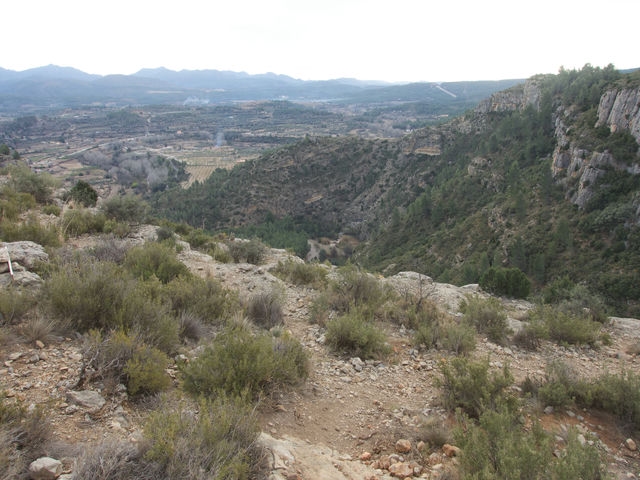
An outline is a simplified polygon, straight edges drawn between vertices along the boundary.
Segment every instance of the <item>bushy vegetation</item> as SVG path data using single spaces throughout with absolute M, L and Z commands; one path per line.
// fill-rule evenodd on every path
M 475 327 L 479 333 L 486 334 L 491 341 L 502 345 L 506 343 L 509 328 L 507 322 L 507 317 L 502 305 L 498 299 L 491 297 L 484 299 L 478 296 L 467 296 L 464 301 L 460 303 L 460 310 L 464 314 L 463 321 L 467 322 Z
M 73 200 L 79 204 L 85 207 L 93 207 L 96 205 L 98 198 L 98 194 L 94 188 L 88 183 L 80 179 L 68 193 L 68 198 Z
M 187 478 L 197 480 L 220 479 L 245 479 L 254 478 L 263 465 L 263 454 L 256 443 L 259 431 L 256 414 L 251 405 L 237 397 L 221 394 L 212 399 L 201 397 L 198 403 L 198 415 L 184 408 L 177 408 L 167 402 L 150 415 L 144 430 L 148 447 L 143 458 L 157 467 L 157 478 L 175 480 Z
M 231 241 L 227 243 L 230 255 L 235 263 L 245 262 L 257 265 L 262 263 L 267 252 L 267 246 L 258 239 L 255 238 L 248 241 L 240 240 Z
M 24 222 L 17 222 L 5 221 L 0 224 L 0 237 L 4 242 L 25 241 L 32 241 L 46 247 L 56 247 L 60 245 L 60 234 L 56 225 L 42 225 L 35 215 L 30 215 Z
M 477 423 L 463 418 L 455 432 L 456 443 L 462 450 L 460 466 L 462 480 L 481 479 L 561 480 L 582 479 L 599 480 L 607 478 L 600 453 L 596 446 L 579 442 L 577 430 L 571 428 L 568 433 L 561 458 L 554 458 L 552 438 L 536 421 L 530 428 L 525 428 L 519 416 L 514 412 L 506 410 L 498 411 L 488 410 L 482 413 Z
M 327 322 L 326 327 L 326 343 L 336 352 L 340 354 L 346 354 L 349 356 L 357 356 L 365 359 L 382 357 L 390 352 L 390 348 L 386 341 L 386 336 L 382 330 L 370 319 L 366 311 L 361 310 L 358 308 L 354 308 L 334 319 Z
M 188 268 L 181 262 L 177 258 L 175 248 L 158 242 L 148 242 L 141 246 L 134 247 L 127 252 L 124 261 L 124 266 L 136 277 L 146 280 L 154 276 L 165 284 L 180 276 L 186 276 L 190 275 Z
M 440 362 L 440 370 L 442 374 L 440 385 L 443 391 L 442 398 L 444 406 L 450 410 L 461 409 L 468 415 L 477 419 L 486 411 L 498 411 L 504 408 L 513 408 L 516 400 L 513 394 L 508 391 L 513 381 L 513 377 L 506 363 L 501 372 L 490 372 L 489 359 L 483 360 L 472 360 L 465 357 L 454 357 Z
M 131 195 L 116 196 L 104 201 L 100 207 L 108 219 L 132 224 L 141 223 L 144 219 L 148 210 L 148 205 L 138 197 Z
M 247 307 L 247 317 L 257 325 L 267 329 L 283 324 L 283 315 L 281 294 L 275 290 L 258 293 L 254 295 L 249 299 Z
M 497 295 L 502 295 L 517 298 L 525 298 L 529 295 L 531 287 L 531 282 L 523 272 L 517 268 L 501 268 L 491 267 L 480 277 L 479 284 L 481 288 L 490 293 Z
M 240 396 L 245 395 L 252 399 L 257 398 L 262 395 L 268 395 L 280 389 L 296 385 L 307 378 L 309 369 L 307 356 L 299 342 L 286 334 L 275 337 L 267 333 L 253 334 L 245 325 L 232 323 L 214 338 L 210 345 L 196 358 L 183 368 L 184 386 L 187 391 L 197 395 L 214 396 L 222 392 L 232 396 Z
M 43 409 L 39 407 L 29 410 L 14 404 L 7 400 L 5 393 L 0 390 L 0 480 L 11 480 L 22 477 L 30 462 L 47 453 L 52 432 L 52 427 Z
M 279 261 L 277 266 L 270 270 L 274 275 L 281 279 L 297 285 L 307 285 L 318 289 L 327 285 L 327 269 L 320 265 L 290 260 L 284 262 Z
M 583 345 L 594 345 L 601 338 L 600 333 L 602 326 L 599 322 L 594 321 L 588 313 L 582 312 L 575 314 L 564 311 L 558 308 L 547 305 L 539 305 L 529 313 L 529 321 L 528 332 L 531 334 L 535 333 L 539 335 L 543 338 L 547 337 L 556 342 L 561 343 Z
M 0 326 L 11 325 L 20 322 L 31 309 L 36 305 L 37 299 L 35 295 L 30 291 L 11 286 L 0 289 Z
M 68 237 L 76 237 L 85 234 L 93 234 L 103 232 L 107 220 L 105 215 L 100 212 L 95 212 L 81 207 L 76 209 L 71 209 L 66 211 L 61 221 L 61 229 L 64 235 Z

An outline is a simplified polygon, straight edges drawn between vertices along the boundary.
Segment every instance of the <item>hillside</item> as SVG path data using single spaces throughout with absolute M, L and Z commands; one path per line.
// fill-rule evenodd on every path
M 308 237 L 350 234 L 365 242 L 356 252 L 356 261 L 376 270 L 391 273 L 412 269 L 446 282 L 461 284 L 477 282 L 489 267 L 515 267 L 525 272 L 538 288 L 566 275 L 575 283 L 584 282 L 623 314 L 635 312 L 640 295 L 638 277 L 637 217 L 639 112 L 637 102 L 640 80 L 637 73 L 622 74 L 611 67 L 600 69 L 587 66 L 580 71 L 562 71 L 557 75 L 533 78 L 522 84 L 495 94 L 463 116 L 442 125 L 420 129 L 398 140 L 368 140 L 356 138 L 310 138 L 225 172 L 219 172 L 201 184 L 157 196 L 152 200 L 158 214 L 213 230 L 268 231 L 280 228 Z

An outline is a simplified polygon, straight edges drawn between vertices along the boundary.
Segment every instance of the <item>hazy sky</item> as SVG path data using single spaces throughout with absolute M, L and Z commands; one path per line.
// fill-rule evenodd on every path
M 345 77 L 372 80 L 403 81 L 440 81 L 525 78 L 538 73 L 556 73 L 560 67 L 579 68 L 586 63 L 602 67 L 612 62 L 617 68 L 640 67 L 639 30 L 640 0 L 539 0 L 523 2 L 515 0 L 232 0 L 223 2 L 215 0 L 112 0 L 108 1 L 76 0 L 5 0 L 2 6 L 2 49 L 0 67 L 17 70 L 50 64 L 75 67 L 91 74 L 133 73 L 142 68 L 166 67 L 172 69 L 209 69 L 243 71 L 251 74 L 273 72 L 303 79 L 325 79 Z

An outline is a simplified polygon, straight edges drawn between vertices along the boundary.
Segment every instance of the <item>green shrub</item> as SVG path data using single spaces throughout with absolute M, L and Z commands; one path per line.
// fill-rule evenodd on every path
M 247 317 L 257 325 L 267 329 L 280 325 L 284 322 L 281 295 L 275 291 L 263 292 L 253 295 L 249 300 L 247 307 Z
M 601 296 L 591 291 L 583 284 L 575 284 L 566 276 L 555 280 L 546 286 L 542 292 L 542 298 L 544 303 L 556 306 L 558 310 L 576 316 L 583 316 L 587 311 L 592 320 L 602 323 L 606 323 L 607 319 L 607 311 L 605 303 Z
M 549 306 L 543 305 L 535 308 L 530 314 L 530 318 L 532 322 L 542 322 L 548 330 L 550 338 L 556 342 L 563 343 L 585 345 L 593 345 L 598 339 L 602 324 L 592 320 L 590 316 L 583 312 L 582 314 L 576 315 L 564 312 Z
M 103 231 L 105 226 L 106 218 L 102 212 L 94 212 L 90 210 L 80 208 L 66 211 L 61 221 L 61 226 L 63 233 L 66 237 L 76 237 L 84 234 L 95 233 L 99 233 Z
M 36 207 L 36 201 L 32 194 L 27 193 L 17 192 L 9 186 L 4 186 L 0 191 L 0 210 L 4 221 L 13 221 L 17 220 L 20 214 Z
M 467 296 L 460 306 L 460 310 L 464 315 L 463 320 L 468 323 L 474 325 L 479 333 L 486 334 L 491 341 L 498 344 L 504 345 L 507 339 L 507 335 L 509 331 L 506 314 L 499 300 L 493 297 L 485 299 L 478 296 Z
M 489 410 L 482 412 L 477 423 L 465 417 L 459 418 L 459 424 L 454 433 L 455 443 L 462 449 L 462 454 L 459 458 L 461 479 L 492 480 L 496 479 L 509 480 L 545 480 L 551 478 L 552 446 L 551 439 L 536 421 L 530 430 L 525 430 L 516 413 L 506 410 Z
M 17 288 L 10 285 L 0 290 L 0 326 L 11 325 L 20 322 L 31 309 L 35 307 L 37 300 L 35 296 L 31 291 Z
M 243 480 L 255 478 L 264 456 L 256 443 L 259 431 L 255 410 L 246 402 L 238 398 L 219 395 L 213 400 L 200 398 L 196 414 L 188 409 L 175 406 L 167 402 L 149 416 L 144 428 L 145 439 L 148 446 L 145 459 L 158 465 L 160 470 L 156 478 L 205 480 L 214 479 L 234 479 Z
M 439 346 L 444 349 L 460 355 L 469 353 L 475 349 L 476 343 L 476 332 L 473 326 L 465 322 L 459 322 L 452 321 L 442 325 L 439 330 Z
M 257 265 L 262 263 L 267 253 L 267 246 L 258 239 L 252 239 L 248 241 L 240 240 L 236 240 L 228 243 L 229 253 L 235 263 L 245 262 Z
M 83 180 L 79 180 L 76 184 L 68 193 L 68 197 L 72 199 L 76 202 L 86 207 L 93 207 L 97 204 L 98 194 L 94 188 L 89 184 Z
M 59 185 L 59 181 L 47 173 L 36 173 L 31 171 L 30 167 L 23 163 L 16 165 L 9 166 L 10 180 L 9 184 L 16 192 L 27 193 L 33 196 L 38 204 L 43 204 L 49 203 L 52 194 L 55 188 Z
M 618 375 L 614 374 L 603 374 L 598 378 L 589 382 L 583 381 L 576 383 L 574 395 L 579 406 L 597 408 L 613 415 L 620 420 L 625 428 L 633 432 L 640 432 L 640 377 L 637 373 L 624 372 Z
M 144 201 L 137 197 L 132 195 L 116 196 L 103 202 L 101 208 L 108 219 L 131 224 L 139 223 L 143 221 L 146 215 L 148 209 L 148 205 Z
M 160 243 L 154 242 L 148 242 L 141 246 L 134 247 L 128 251 L 125 257 L 124 266 L 136 277 L 146 280 L 154 276 L 158 278 L 162 283 L 167 283 L 180 276 L 189 276 L 190 273 L 187 267 L 177 259 L 175 249 Z
M 83 332 L 94 328 L 107 330 L 125 326 L 126 319 L 123 318 L 125 297 L 134 289 L 135 282 L 128 274 L 115 264 L 104 262 L 87 262 L 80 265 L 68 265 L 52 274 L 44 283 L 43 292 L 53 314 L 57 315 L 60 319 L 69 321 L 71 327 Z
M 326 323 L 326 343 L 336 352 L 341 353 L 345 353 L 351 356 L 358 356 L 362 358 L 373 358 L 385 356 L 390 352 L 390 347 L 386 342 L 386 338 L 383 332 L 367 319 L 367 314 L 359 309 L 353 308 L 352 310 Z
M 506 364 L 501 371 L 489 373 L 489 359 L 482 361 L 473 361 L 463 357 L 454 357 L 449 360 L 444 360 L 439 364 L 442 375 L 439 383 L 443 390 L 443 403 L 446 409 L 453 410 L 460 407 L 464 412 L 474 418 L 479 418 L 485 411 L 490 410 L 496 411 L 502 408 L 514 408 L 515 398 L 507 392 L 507 388 L 512 384 L 513 378 Z
M 56 247 L 60 245 L 59 231 L 55 225 L 43 226 L 35 216 L 30 216 L 24 223 L 17 223 L 6 221 L 0 223 L 0 237 L 4 242 L 25 241 L 32 241 L 46 247 Z
M 125 238 L 131 233 L 132 229 L 130 224 L 123 221 L 119 221 L 112 219 L 105 221 L 103 231 L 105 234 L 109 234 L 119 238 Z
M 53 215 L 57 217 L 59 217 L 61 213 L 61 208 L 57 205 L 53 204 L 49 204 L 42 207 L 42 213 L 46 215 Z
M 570 371 L 569 367 L 564 363 L 557 361 L 553 361 L 547 365 L 546 370 L 545 380 L 537 390 L 538 399 L 542 406 L 552 406 L 556 407 L 569 405 L 572 401 L 572 395 L 575 390 L 575 373 Z
M 289 259 L 285 262 L 279 261 L 277 266 L 270 271 L 277 277 L 285 281 L 298 285 L 307 285 L 316 288 L 323 288 L 327 283 L 327 270 L 320 265 L 301 262 Z
M 168 388 L 171 382 L 165 370 L 169 362 L 167 356 L 162 352 L 155 348 L 144 345 L 140 345 L 134 351 L 132 357 L 128 359 L 124 367 L 123 372 L 126 377 L 126 384 L 128 392 L 132 395 L 141 394 L 155 394 Z
M 22 322 L 19 327 L 19 333 L 26 341 L 31 343 L 38 340 L 46 344 L 51 343 L 54 339 L 54 333 L 58 325 L 52 319 L 39 315 L 35 315 Z
M 156 229 L 156 233 L 157 241 L 159 242 L 163 242 L 169 240 L 174 240 L 174 232 L 170 228 L 165 226 L 161 226 Z
M 308 360 L 303 348 L 298 341 L 288 336 L 275 338 L 265 334 L 253 335 L 246 327 L 239 325 L 231 325 L 215 337 L 210 346 L 184 368 L 184 385 L 186 390 L 194 394 L 214 395 L 221 391 L 233 396 L 246 394 L 253 398 L 263 394 L 268 394 L 280 388 L 297 384 L 308 377 Z
M 163 293 L 170 301 L 172 310 L 176 315 L 186 312 L 192 313 L 201 319 L 205 324 L 214 325 L 220 325 L 240 310 L 240 304 L 237 293 L 224 287 L 218 280 L 209 277 L 205 279 L 195 276 L 178 276 L 164 286 Z
M 529 350 L 536 350 L 541 346 L 541 341 L 549 338 L 548 326 L 544 322 L 539 319 L 535 319 L 526 323 L 513 337 L 513 343 L 523 348 Z
M 490 293 L 497 295 L 503 295 L 516 298 L 525 298 L 529 295 L 531 288 L 531 283 L 527 276 L 522 271 L 517 268 L 490 267 L 480 278 L 479 284 L 482 289 Z

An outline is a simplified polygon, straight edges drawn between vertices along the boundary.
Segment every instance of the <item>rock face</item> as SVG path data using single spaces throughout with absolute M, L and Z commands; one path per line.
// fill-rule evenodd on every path
M 612 90 L 608 91 L 601 97 L 598 109 L 598 118 L 596 126 L 608 126 L 612 132 L 628 130 L 640 144 L 640 88 L 634 89 L 630 89 Z
M 42 246 L 30 241 L 18 241 L 20 242 L 0 243 L 0 287 L 6 286 L 12 283 L 27 287 L 38 286 L 42 283 L 42 279 L 36 274 L 27 270 L 32 268 L 38 263 L 48 261 L 48 255 Z M 11 269 L 9 266 L 9 260 L 11 263 Z
M 537 110 L 539 109 L 541 97 L 541 90 L 538 81 L 534 78 L 525 81 L 524 85 L 519 85 L 510 89 L 495 93 L 485 100 L 479 103 L 475 110 L 478 113 L 484 114 L 494 112 L 504 112 L 522 110 L 529 106 L 533 106 Z

